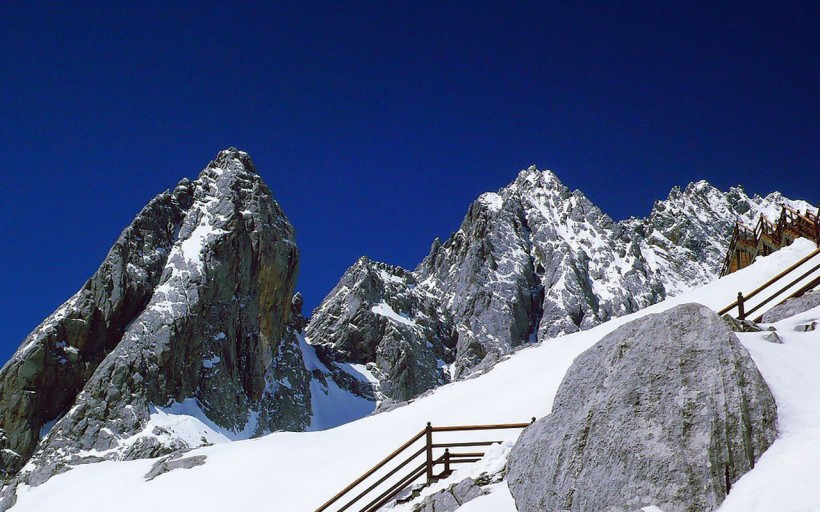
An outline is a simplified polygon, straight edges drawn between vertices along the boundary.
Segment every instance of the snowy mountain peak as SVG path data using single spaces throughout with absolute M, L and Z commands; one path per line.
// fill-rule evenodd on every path
M 244 171 L 256 174 L 256 168 L 249 154 L 234 147 L 230 147 L 219 152 L 214 160 L 210 162 L 206 169 L 217 169 L 238 172 Z
M 534 164 L 526 169 L 520 171 L 516 179 L 507 189 L 511 188 L 528 189 L 538 188 L 562 190 L 566 188 L 554 172 L 547 170 L 539 170 Z
M 16 475 L 20 482 L 42 483 L 68 464 L 152 457 L 196 446 L 261 435 L 273 431 L 328 427 L 371 412 L 375 404 L 365 375 L 316 362 L 317 354 L 302 338 L 301 296 L 293 294 L 299 260 L 292 227 L 245 153 L 232 148 L 219 153 L 193 181 L 182 179 L 172 193 L 164 192 L 151 201 L 122 233 L 100 267 L 83 288 L 31 333 L 11 361 L 0 370 L 0 476 Z M 329 396 L 337 405 L 321 402 Z M 348 409 L 336 415 L 334 407 Z

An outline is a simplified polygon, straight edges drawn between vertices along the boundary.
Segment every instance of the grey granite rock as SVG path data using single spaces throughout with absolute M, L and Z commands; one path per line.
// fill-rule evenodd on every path
M 33 452 L 40 438 L 40 429 L 66 414 L 79 392 L 109 352 L 113 350 L 127 327 L 148 303 L 160 280 L 177 231 L 180 227 L 189 204 L 190 185 L 181 184 L 173 193 L 166 192 L 153 199 L 137 216 L 133 223 L 123 231 L 99 268 L 77 293 L 38 326 L 23 342 L 12 358 L 0 371 L 0 428 L 5 434 L 5 448 L 19 455 L 11 463 L 3 457 L 5 464 L 0 470 L 14 474 Z
M 184 451 L 182 452 L 178 452 L 167 456 L 160 459 L 155 462 L 149 471 L 144 477 L 146 481 L 150 481 L 159 476 L 177 469 L 189 469 L 206 464 L 207 455 L 201 455 L 183 457 Z
M 467 478 L 427 497 L 419 504 L 413 507 L 413 512 L 453 512 L 466 503 L 487 493 L 481 488 L 473 478 Z
M 773 323 L 799 314 L 814 308 L 820 306 L 820 291 L 815 291 L 804 294 L 801 297 L 789 299 L 764 313 L 762 319 L 763 323 Z
M 306 332 L 311 344 L 323 347 L 327 357 L 337 361 L 362 364 L 371 363 L 372 372 L 379 378 L 380 384 L 377 392 L 384 398 L 394 401 L 406 400 L 448 381 L 450 377 L 445 366 L 453 362 L 456 334 L 448 311 L 431 295 L 418 287 L 413 274 L 401 268 L 372 261 L 363 256 L 347 271 L 338 284 L 314 312 Z
M 725 322 L 730 329 L 734 332 L 759 332 L 763 330 L 758 325 L 753 322 L 749 320 L 740 320 L 735 318 L 729 314 L 727 314 L 722 317 Z
M 652 504 L 667 512 L 703 512 L 717 509 L 736 480 L 751 468 L 776 437 L 776 407 L 770 391 L 744 347 L 722 319 L 706 307 L 687 303 L 665 312 L 637 319 L 613 331 L 574 361 L 557 392 L 552 413 L 526 429 L 510 454 L 508 484 L 520 512 L 570 511 L 629 512 Z

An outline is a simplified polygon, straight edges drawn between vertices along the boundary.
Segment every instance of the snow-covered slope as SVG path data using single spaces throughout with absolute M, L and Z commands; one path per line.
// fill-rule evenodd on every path
M 760 260 L 748 268 L 635 313 L 614 319 L 594 328 L 547 341 L 516 352 L 480 377 L 448 384 L 402 408 L 365 418 L 323 432 L 275 433 L 262 438 L 197 449 L 187 455 L 205 455 L 205 465 L 173 471 L 146 482 L 144 477 L 155 461 L 105 462 L 77 467 L 35 488 L 20 486 L 14 512 L 38 512 L 51 509 L 66 512 L 123 511 L 144 512 L 147 503 L 156 511 L 198 510 L 203 512 L 227 510 L 309 512 L 422 428 L 428 420 L 437 425 L 523 421 L 548 414 L 557 388 L 574 358 L 617 327 L 636 317 L 663 310 L 684 302 L 698 302 L 716 310 L 732 302 L 738 291 L 752 289 L 815 248 L 801 239 L 792 246 Z M 750 351 L 778 402 L 780 436 L 758 465 L 734 486 L 721 512 L 804 512 L 820 509 L 820 461 L 820 431 L 816 420 L 820 415 L 820 335 L 818 331 L 796 332 L 794 326 L 820 317 L 820 307 L 775 324 L 785 343 L 776 345 L 762 339 L 763 333 L 740 334 L 742 342 Z M 462 506 L 461 512 L 514 512 L 505 484 L 494 485 L 495 492 Z M 512 440 L 518 433 L 511 431 L 500 436 Z

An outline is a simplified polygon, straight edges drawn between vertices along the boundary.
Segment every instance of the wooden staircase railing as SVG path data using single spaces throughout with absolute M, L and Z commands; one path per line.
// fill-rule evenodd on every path
M 790 245 L 796 238 L 801 237 L 814 241 L 816 245 L 820 248 L 820 207 L 816 214 L 808 210 L 803 213 L 783 205 L 777 222 L 770 221 L 761 214 L 755 227 L 751 228 L 739 222 L 735 224 L 727 253 L 720 272 L 721 277 L 750 265 L 757 256 L 766 256 L 783 247 Z
M 426 427 L 318 508 L 315 512 L 325 512 L 336 504 L 335 512 L 341 512 L 355 506 L 361 512 L 374 512 L 388 503 L 409 486 L 422 478 L 424 486 L 430 485 L 436 481 L 451 474 L 453 465 L 478 462 L 486 453 L 478 451 L 450 452 L 451 448 L 463 449 L 489 446 L 501 441 L 489 441 L 433 442 L 433 433 L 440 432 L 486 431 L 510 429 L 524 429 L 532 423 L 521 423 L 481 425 L 444 426 L 434 427 L 428 422 Z M 386 466 L 402 454 L 411 450 L 423 438 L 423 445 L 402 459 L 388 471 Z M 342 504 L 336 503 L 360 486 L 365 487 Z M 412 467 L 389 483 L 393 477 L 408 466 Z M 442 467 L 442 472 L 436 473 L 438 465 Z M 387 470 L 380 476 L 376 476 L 382 469 Z M 379 488 L 384 485 L 390 485 L 385 490 Z M 379 489 L 382 493 L 372 497 Z M 367 497 L 370 501 L 361 506 Z
M 820 275 L 813 276 L 820 268 L 820 246 L 809 254 L 744 296 L 743 292 L 738 292 L 737 300 L 719 311 L 718 315 L 724 315 L 737 307 L 737 316 L 738 320 L 744 320 L 774 300 L 781 298 L 779 304 L 790 298 L 798 297 L 820 286 Z M 747 311 L 747 301 L 759 295 L 787 276 L 794 276 L 798 271 L 802 273 L 774 292 L 770 294 L 760 302 Z M 762 318 L 762 314 L 752 320 L 759 323 Z M 800 287 L 790 293 L 787 292 L 805 281 Z

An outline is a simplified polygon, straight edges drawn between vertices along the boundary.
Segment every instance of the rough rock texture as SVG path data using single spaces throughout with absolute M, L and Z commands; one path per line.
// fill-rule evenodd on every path
M 413 508 L 413 512 L 454 512 L 463 504 L 485 494 L 486 493 L 473 478 L 468 478 L 452 485 L 445 489 L 425 498 L 422 503 Z
M 748 320 L 740 320 L 735 318 L 729 314 L 725 314 L 722 318 L 726 323 L 729 328 L 734 332 L 758 332 L 762 330 L 759 326 L 752 321 Z
M 726 192 L 722 192 L 702 179 L 683 188 L 673 187 L 666 200 L 655 202 L 649 216 L 644 219 L 630 219 L 621 223 L 627 236 L 636 237 L 647 260 L 659 276 L 667 293 L 671 295 L 716 279 L 721 268 L 734 224 L 739 221 L 749 226 L 754 226 L 762 214 L 772 221 L 779 216 L 782 204 L 799 210 L 814 209 L 812 205 L 804 201 L 787 199 L 778 192 L 771 193 L 764 197 L 757 195 L 749 197 L 741 186 L 732 187 Z
M 306 322 L 301 313 L 302 297 L 293 294 L 299 258 L 292 227 L 245 153 L 232 148 L 219 153 L 194 182 L 183 180 L 173 193 L 160 194 L 126 228 L 95 275 L 76 294 L 38 327 L 0 373 L 0 462 L 8 475 L 25 466 L 13 481 L 36 485 L 76 464 L 108 459 L 122 460 L 158 456 L 201 445 L 261 435 L 276 430 L 303 430 L 311 426 L 315 410 L 311 390 L 326 394 L 331 380 L 334 388 L 373 400 L 372 390 L 331 363 L 324 366 L 302 336 Z M 11 500 L 9 488 L 2 490 L 6 504 Z
M 820 291 L 815 291 L 804 294 L 800 297 L 788 299 L 783 303 L 776 306 L 764 313 L 762 319 L 763 323 L 773 323 L 799 314 L 814 308 L 820 306 Z
M 819 323 L 816 321 L 812 321 L 803 324 L 797 325 L 794 330 L 800 332 L 807 332 L 814 331 Z
M 306 332 L 312 344 L 324 346 L 332 359 L 359 364 L 373 363 L 372 372 L 380 380 L 380 395 L 395 401 L 406 400 L 450 380 L 445 365 L 453 363 L 456 334 L 448 313 L 435 298 L 418 288 L 413 274 L 397 267 L 371 261 L 363 256 L 355 265 L 346 271 L 341 280 L 315 312 Z
M 363 259 L 351 268 L 315 312 L 307 331 L 312 342 L 337 348 L 346 360 L 378 366 L 382 391 L 388 397 L 411 397 L 437 383 L 440 364 L 455 361 L 448 373 L 451 379 L 491 368 L 500 356 L 525 343 L 550 338 L 594 326 L 611 318 L 639 310 L 668 296 L 716 279 L 735 219 L 752 225 L 762 212 L 770 216 L 778 213 L 780 203 L 803 209 L 809 203 L 787 200 L 775 192 L 764 198 L 747 196 L 740 186 L 723 193 L 704 181 L 673 189 L 666 200 L 656 201 L 648 218 L 615 222 L 579 191 L 569 191 L 552 172 L 530 168 L 521 172 L 513 183 L 495 193 L 482 194 L 469 208 L 459 230 L 443 242 L 435 240 L 428 255 L 412 273 Z M 374 313 L 374 306 L 383 303 L 410 322 L 387 320 Z M 411 362 L 400 373 L 390 370 L 397 358 Z M 388 346 L 391 357 L 377 361 L 379 349 Z
M 733 483 L 751 468 L 776 437 L 776 406 L 769 390 L 747 352 L 722 319 L 706 307 L 686 303 L 663 313 L 643 317 L 616 329 L 574 361 L 557 393 L 552 413 L 525 430 L 510 455 L 508 483 L 519 511 L 564 511 L 628 512 L 653 504 L 666 512 L 701 512 L 717 509 Z
M 75 405 L 52 427 L 38 460 L 58 452 L 92 450 L 99 454 L 114 451 L 126 459 L 160 455 L 184 446 L 175 437 L 164 441 L 162 434 L 146 437 L 122 447 L 120 441 L 142 431 L 155 407 L 196 398 L 206 416 L 222 428 L 238 432 L 248 427 L 252 412 L 272 408 L 273 400 L 265 377 L 285 334 L 299 259 L 292 228 L 245 153 L 234 151 L 222 152 L 191 185 L 191 203 L 179 225 L 177 238 L 167 257 L 161 277 L 147 305 L 131 321 L 114 348 L 87 381 Z M 254 430 L 268 430 L 279 425 L 256 424 Z
M 200 466 L 205 464 L 207 457 L 206 455 L 199 455 L 187 457 L 182 457 L 183 453 L 179 452 L 162 458 L 156 461 L 145 477 L 145 481 L 150 481 L 159 476 L 177 469 L 190 469 L 194 467 Z
M 123 231 L 98 270 L 77 293 L 38 326 L 24 341 L 14 356 L 0 371 L 0 449 L 4 450 L 0 470 L 13 474 L 32 453 L 40 437 L 38 433 L 48 423 L 64 415 L 74 402 L 77 395 L 105 357 L 115 347 L 128 325 L 149 302 L 160 279 L 186 210 L 191 205 L 192 185 L 184 179 L 172 193 L 166 192 L 153 199 L 138 215 L 132 224 Z

